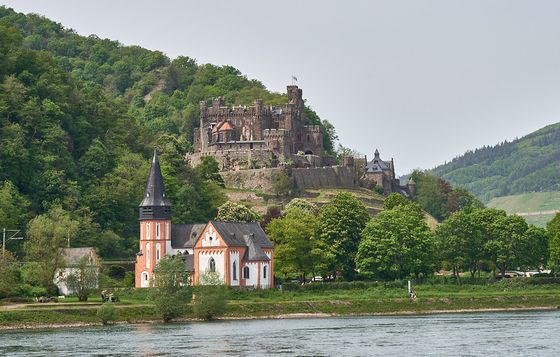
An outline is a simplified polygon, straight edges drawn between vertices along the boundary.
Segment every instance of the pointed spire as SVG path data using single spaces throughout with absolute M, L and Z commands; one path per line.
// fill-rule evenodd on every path
M 379 159 L 380 158 L 380 154 L 378 150 L 379 149 L 376 149 L 374 154 L 375 156 L 375 158 Z
M 154 146 L 154 153 L 150 171 L 143 199 L 140 205 L 140 219 L 170 219 L 171 213 L 171 201 L 166 197 L 163 179 L 161 172 L 157 150 Z

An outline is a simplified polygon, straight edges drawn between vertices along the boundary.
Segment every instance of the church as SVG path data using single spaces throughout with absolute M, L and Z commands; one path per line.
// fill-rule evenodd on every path
M 156 148 L 154 153 L 147 184 L 142 201 L 139 207 L 139 251 L 136 258 L 135 269 L 135 288 L 149 287 L 157 264 L 164 255 L 182 254 L 186 271 L 190 274 L 192 284 L 202 283 L 200 277 L 206 272 L 218 273 L 225 285 L 267 289 L 274 286 L 274 246 L 257 222 L 246 223 L 213 221 L 200 224 L 172 224 L 171 201 L 166 197 L 163 179 Z

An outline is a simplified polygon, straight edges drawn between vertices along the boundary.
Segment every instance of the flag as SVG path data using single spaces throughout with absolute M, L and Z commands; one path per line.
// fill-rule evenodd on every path
M 297 82 L 298 81 L 297 77 L 296 77 L 292 75 L 292 80 L 293 82 Z

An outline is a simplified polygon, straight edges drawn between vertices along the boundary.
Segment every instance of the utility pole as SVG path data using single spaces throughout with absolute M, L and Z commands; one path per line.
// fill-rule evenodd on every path
M 16 235 L 21 231 L 19 230 L 13 229 L 9 229 L 3 228 L 2 247 L 2 256 L 3 258 L 5 254 L 5 250 L 6 240 L 21 240 L 24 238 L 22 237 L 16 237 Z M 12 235 L 7 238 L 6 237 L 7 233 L 13 233 Z

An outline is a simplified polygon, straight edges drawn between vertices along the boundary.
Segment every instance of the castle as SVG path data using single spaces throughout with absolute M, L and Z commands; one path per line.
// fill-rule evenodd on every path
M 395 176 L 394 161 L 382 161 L 377 150 L 373 160 L 368 162 L 367 158 L 343 158 L 338 166 L 334 157 L 326 155 L 323 149 L 323 133 L 320 125 L 309 125 L 304 113 L 305 107 L 301 89 L 294 85 L 288 85 L 287 90 L 288 103 L 284 105 L 265 107 L 261 99 L 254 100 L 254 106 L 234 107 L 226 107 L 222 97 L 214 98 L 210 108 L 205 100 L 200 102 L 200 120 L 199 127 L 195 128 L 193 142 L 194 152 L 186 156 L 193 166 L 199 164 L 203 156 L 211 156 L 216 159 L 228 187 L 243 189 L 251 189 L 268 192 L 275 175 L 280 170 L 285 170 L 291 178 L 294 187 L 303 190 L 310 188 L 335 187 L 352 188 L 362 186 L 372 189 L 376 187 L 381 193 L 387 195 L 393 192 L 398 192 L 408 197 L 415 197 L 415 186 L 413 182 L 403 187 Z
M 270 288 L 274 286 L 274 250 L 273 245 L 257 222 L 246 223 L 212 221 L 200 224 L 175 224 L 171 222 L 172 204 L 166 196 L 157 152 L 154 148 L 154 155 L 143 199 L 139 207 L 139 221 L 140 227 L 139 246 L 135 266 L 135 286 L 139 288 L 150 287 L 157 264 L 165 255 L 182 255 L 185 269 L 190 275 L 192 284 L 204 283 L 202 278 L 204 273 L 209 272 L 217 274 L 226 285 L 259 288 Z
M 308 125 L 304 112 L 304 102 L 301 89 L 294 85 L 289 85 L 287 89 L 288 103 L 280 106 L 264 106 L 261 99 L 254 100 L 254 106 L 234 107 L 225 107 L 223 98 L 219 97 L 214 99 L 210 108 L 205 101 L 200 102 L 200 126 L 194 130 L 194 153 L 188 157 L 193 165 L 199 164 L 201 156 L 210 155 L 218 161 L 222 170 L 226 171 L 266 167 L 277 167 L 289 164 L 306 167 L 319 167 L 328 164 L 330 158 L 324 157 L 323 146 L 323 134 L 319 125 Z

